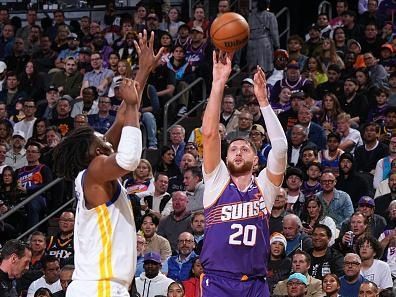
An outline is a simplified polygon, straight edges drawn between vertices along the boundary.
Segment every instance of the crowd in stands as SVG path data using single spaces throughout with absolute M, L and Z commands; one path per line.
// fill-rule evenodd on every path
M 270 102 L 288 137 L 288 163 L 283 186 L 275 200 L 269 223 L 271 235 L 267 279 L 272 296 L 321 297 L 395 296 L 396 259 L 396 27 L 394 23 L 396 0 L 360 0 L 355 8 L 346 0 L 334 0 L 335 16 L 320 12 L 306 31 L 289 37 L 282 50 L 276 17 L 260 0 L 257 10 L 246 16 L 252 32 L 247 46 L 233 55 L 233 71 L 242 73 L 241 84 L 229 85 L 222 102 L 219 130 L 224 160 L 229 141 L 237 137 L 249 138 L 257 149 L 259 162 L 255 174 L 265 167 L 271 146 L 257 100 L 254 96 L 252 78 L 258 63 L 265 71 Z M 79 21 L 66 19 L 63 10 L 55 10 L 52 18 L 38 19 L 36 8 L 26 10 L 26 26 L 16 17 L 10 18 L 8 8 L 0 5 L 0 215 L 3 215 L 56 179 L 52 159 L 53 149 L 74 129 L 88 125 L 103 135 L 112 125 L 121 102 L 118 91 L 122 78 L 134 78 L 138 69 L 138 54 L 133 44 L 144 29 L 155 34 L 155 49 L 165 48 L 158 65 L 149 77 L 143 96 L 140 113 L 147 137 L 146 151 L 158 156 L 157 161 L 142 159 L 137 169 L 122 180 L 133 206 L 137 231 L 137 269 L 130 296 L 200 296 L 200 277 L 203 272 L 199 257 L 205 237 L 205 218 L 203 210 L 202 133 L 200 125 L 189 131 L 182 125 L 173 125 L 169 132 L 169 145 L 162 145 L 164 107 L 170 98 L 187 88 L 196 79 L 202 76 L 209 90 L 211 83 L 212 46 L 209 32 L 214 16 L 208 16 L 203 5 L 195 5 L 192 19 L 183 19 L 178 7 L 167 6 L 151 7 L 143 1 L 132 12 L 117 14 L 109 4 L 103 21 L 84 16 Z M 72 208 L 59 213 L 57 235 L 48 236 L 47 224 L 28 235 L 28 250 L 14 239 L 73 197 L 73 185 L 62 180 L 49 190 L 42 193 L 0 222 L 0 243 L 3 247 L 0 268 L 0 281 L 12 264 L 11 258 L 28 259 L 24 273 L 8 284 L 12 289 L 7 296 L 64 296 L 72 276 L 74 260 L 73 238 L 74 214 Z M 178 119 L 194 116 L 186 113 L 200 101 L 201 87 L 193 87 L 170 106 L 169 125 Z M 231 11 L 230 0 L 218 0 L 218 15 Z

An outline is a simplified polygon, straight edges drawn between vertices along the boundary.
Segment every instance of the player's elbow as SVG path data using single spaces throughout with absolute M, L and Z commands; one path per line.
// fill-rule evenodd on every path
M 140 161 L 140 154 L 142 153 L 136 152 L 132 153 L 134 154 L 118 153 L 116 155 L 116 159 L 118 166 L 119 166 L 125 170 L 128 171 L 134 171 L 137 167 Z

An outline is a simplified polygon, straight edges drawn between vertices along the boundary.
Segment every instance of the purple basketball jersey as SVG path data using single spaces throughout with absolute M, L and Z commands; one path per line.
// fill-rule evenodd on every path
M 266 276 L 269 253 L 269 230 L 268 223 L 270 214 L 267 210 L 262 193 L 257 186 L 256 181 L 251 184 L 246 192 L 240 192 L 231 180 L 230 181 L 215 203 L 209 207 L 205 209 L 206 224 L 205 231 L 205 239 L 200 258 L 206 272 L 212 271 L 232 273 L 236 278 L 246 275 L 250 277 Z

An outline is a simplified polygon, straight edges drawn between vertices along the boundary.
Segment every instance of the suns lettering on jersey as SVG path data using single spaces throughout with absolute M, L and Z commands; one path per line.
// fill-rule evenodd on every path
M 221 220 L 224 222 L 230 221 L 247 219 L 262 216 L 266 216 L 268 213 L 265 203 L 264 198 L 260 195 L 260 199 L 247 202 L 241 202 L 222 206 L 221 213 Z

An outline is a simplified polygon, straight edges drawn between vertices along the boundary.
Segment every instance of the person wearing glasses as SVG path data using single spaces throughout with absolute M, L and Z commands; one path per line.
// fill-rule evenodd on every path
M 322 191 L 318 192 L 316 195 L 322 203 L 324 207 L 325 212 L 328 216 L 332 217 L 335 222 L 338 229 L 340 229 L 343 221 L 351 217 L 354 211 L 352 203 L 350 196 L 346 193 L 335 188 L 336 184 L 336 178 L 333 172 L 326 169 L 322 174 L 320 181 L 322 187 Z
M 190 276 L 190 272 L 192 268 L 194 260 L 197 256 L 194 251 L 195 245 L 194 236 L 188 232 L 184 232 L 179 235 L 177 245 L 178 250 L 178 254 L 169 258 L 168 261 L 168 277 L 174 280 L 179 281 L 186 281 Z
M 114 116 L 110 114 L 111 106 L 111 99 L 108 97 L 99 97 L 98 104 L 98 113 L 88 115 L 88 122 L 91 127 L 96 131 L 100 133 L 105 134 L 108 130 L 113 124 L 115 120 L 115 116 Z
M 23 103 L 23 112 L 25 116 L 25 118 L 19 122 L 15 124 L 14 129 L 14 131 L 23 131 L 26 137 L 26 139 L 29 139 L 33 134 L 33 127 L 36 120 L 35 114 L 36 110 L 36 104 L 34 100 L 35 99 L 28 98 L 30 99 L 25 99 Z
M 39 161 L 41 154 L 40 149 L 41 145 L 37 143 L 31 142 L 26 146 L 26 154 L 27 166 L 24 166 L 17 170 L 17 175 L 18 183 L 27 197 L 38 191 L 52 181 L 52 176 L 51 169 Z M 47 198 L 45 194 L 41 194 L 26 204 L 27 216 L 26 226 L 30 228 L 39 222 L 44 216 L 47 205 Z
M 344 258 L 344 266 L 343 264 L 344 275 L 340 279 L 340 288 L 339 295 L 347 297 L 357 297 L 359 293 L 359 288 L 362 283 L 368 281 L 360 274 L 361 264 L 361 259 L 358 254 L 352 253 L 347 253 Z

